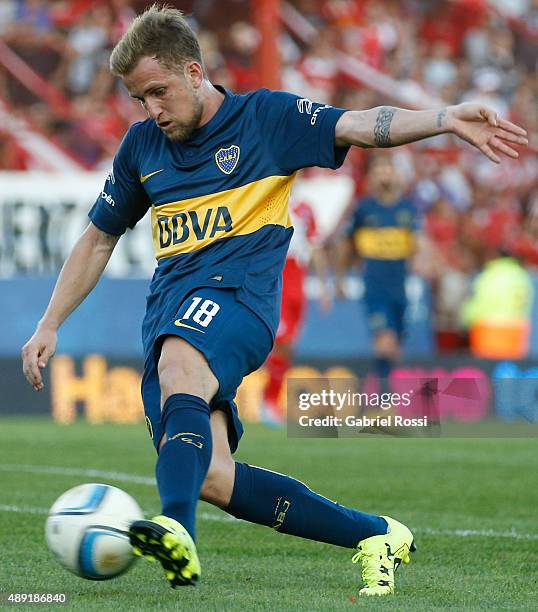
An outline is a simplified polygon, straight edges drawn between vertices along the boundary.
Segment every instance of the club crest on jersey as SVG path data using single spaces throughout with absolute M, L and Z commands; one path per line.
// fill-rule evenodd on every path
M 215 160 L 218 167 L 224 174 L 231 174 L 237 166 L 240 155 L 240 149 L 238 145 L 233 145 L 227 148 L 220 148 L 215 154 Z

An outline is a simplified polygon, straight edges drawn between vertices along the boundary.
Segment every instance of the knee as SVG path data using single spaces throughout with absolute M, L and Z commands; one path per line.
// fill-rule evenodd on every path
M 200 492 L 200 499 L 225 509 L 228 506 L 232 495 L 235 476 L 235 463 L 231 455 L 223 457 L 212 457 L 211 463 Z
M 158 365 L 158 374 L 161 393 L 161 402 L 165 402 L 167 398 L 176 393 L 185 393 L 201 397 L 209 403 L 218 389 L 218 382 L 211 370 L 205 358 L 202 354 L 187 343 L 177 338 L 165 340 Z
M 188 361 L 180 357 L 172 360 L 161 357 L 158 366 L 158 373 L 163 402 L 172 394 L 180 392 L 185 392 L 184 387 L 188 385 L 193 373 Z

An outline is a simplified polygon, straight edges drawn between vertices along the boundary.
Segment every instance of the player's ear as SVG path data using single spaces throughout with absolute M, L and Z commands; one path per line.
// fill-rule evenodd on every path
M 200 64 L 193 60 L 185 62 L 184 67 L 184 74 L 186 79 L 191 83 L 194 88 L 199 88 L 204 79 L 203 70 Z

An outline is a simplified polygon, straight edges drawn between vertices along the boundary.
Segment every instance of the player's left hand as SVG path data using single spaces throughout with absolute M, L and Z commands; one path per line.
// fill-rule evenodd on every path
M 446 108 L 446 123 L 448 130 L 476 147 L 489 159 L 496 163 L 500 163 L 501 159 L 499 155 L 503 154 L 512 158 L 517 158 L 520 154 L 509 144 L 528 145 L 527 133 L 524 129 L 506 120 L 499 117 L 493 109 L 476 103 L 464 103 Z

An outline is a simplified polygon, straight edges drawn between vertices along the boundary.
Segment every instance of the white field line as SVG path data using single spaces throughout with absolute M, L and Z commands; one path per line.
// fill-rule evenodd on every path
M 19 472 L 99 478 L 152 486 L 156 485 L 155 478 L 119 472 L 77 468 L 68 468 L 57 466 L 41 466 L 18 464 L 0 464 L 0 471 L 7 472 Z M 538 541 L 538 534 L 520 533 L 512 530 L 508 531 L 499 531 L 491 529 L 478 530 L 464 529 L 451 530 L 447 529 L 435 529 L 427 527 L 413 527 L 412 531 L 419 534 L 453 537 L 470 537 L 503 538 L 528 541 Z M 0 504 L 0 511 L 7 512 L 36 514 L 43 515 L 48 514 L 48 508 Z M 207 512 L 199 512 L 196 517 L 204 521 L 210 521 L 232 523 L 242 523 L 246 522 L 227 515 L 220 515 Z
M 15 464 L 0 464 L 0 471 L 9 472 L 17 472 L 36 473 L 67 476 L 77 476 L 87 478 L 98 478 L 109 479 L 121 482 L 128 482 L 136 484 L 155 486 L 156 482 L 155 478 L 112 471 L 105 471 L 93 469 L 69 468 L 57 466 L 46 466 Z
M 411 528 L 413 532 L 429 535 L 439 536 L 462 537 L 475 537 L 498 538 L 502 538 L 532 541 L 538 541 L 538 534 L 534 534 L 518 533 L 512 530 L 508 531 L 498 531 L 491 529 L 478 530 L 464 529 L 449 530 L 447 529 L 436 529 L 425 527 L 420 527 L 416 528 Z
M 14 505 L 0 504 L 0 512 L 8 512 L 29 514 L 48 515 L 48 509 L 40 507 L 20 506 Z
M 8 512 L 22 514 L 27 514 L 48 515 L 48 508 L 40 507 L 35 507 L 24 505 L 21 506 L 5 504 L 0 504 L 0 512 Z M 197 512 L 197 518 L 206 521 L 210 521 L 230 523 L 236 523 L 243 522 L 231 516 L 224 515 L 222 516 L 206 512 Z M 149 515 L 156 515 L 155 509 L 153 512 L 144 511 L 144 514 Z

